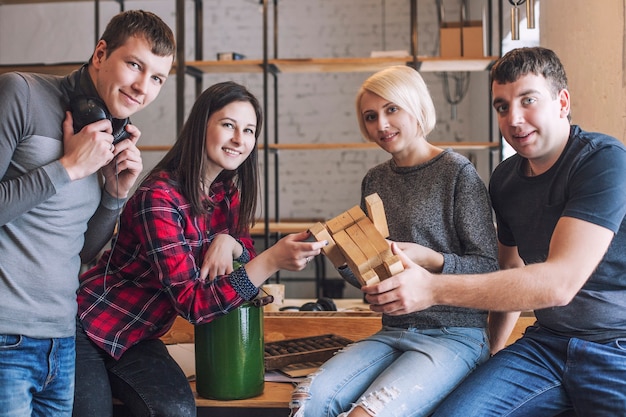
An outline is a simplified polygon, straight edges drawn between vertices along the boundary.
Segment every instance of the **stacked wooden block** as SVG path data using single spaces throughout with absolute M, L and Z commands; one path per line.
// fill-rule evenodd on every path
M 367 216 L 358 205 L 329 220 L 324 224 L 318 222 L 309 229 L 316 240 L 321 241 L 327 240 L 329 244 L 322 251 L 337 268 L 344 265 L 348 266 L 362 285 L 371 285 L 394 275 L 403 270 L 403 266 L 399 258 L 392 253 L 390 246 L 386 239 L 389 235 L 383 204 L 377 193 L 365 197 Z

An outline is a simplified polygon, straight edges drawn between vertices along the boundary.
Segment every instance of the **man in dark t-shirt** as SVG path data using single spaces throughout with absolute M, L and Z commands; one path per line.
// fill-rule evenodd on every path
M 473 373 L 444 401 L 434 416 L 552 416 L 556 415 L 601 416 L 623 415 L 626 408 L 626 227 L 624 219 L 626 212 L 626 147 L 616 139 L 603 134 L 587 132 L 570 123 L 570 100 L 565 72 L 559 58 L 549 49 L 537 47 L 514 49 L 498 60 L 491 71 L 493 107 L 496 111 L 501 133 L 517 153 L 500 164 L 494 172 L 489 187 L 498 228 L 500 271 L 481 275 L 432 275 L 399 253 L 406 267 L 404 272 L 377 285 L 366 298 L 373 310 L 393 314 L 398 305 L 386 304 L 385 292 L 394 290 L 394 281 L 409 277 L 420 283 L 411 307 L 420 310 L 437 304 L 490 309 L 490 337 L 492 358 Z M 534 310 L 537 320 L 515 344 L 504 348 L 504 344 L 519 314 L 514 311 Z

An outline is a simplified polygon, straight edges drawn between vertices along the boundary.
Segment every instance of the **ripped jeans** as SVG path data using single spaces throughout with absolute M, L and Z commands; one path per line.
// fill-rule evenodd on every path
M 344 417 L 356 406 L 360 406 L 373 416 L 392 416 L 405 417 L 428 416 L 445 397 L 449 393 L 480 364 L 489 358 L 489 348 L 486 330 L 479 328 L 467 328 L 451 327 L 432 329 L 402 329 L 385 327 L 377 333 L 343 349 L 297 386 L 292 395 L 290 406 L 292 417 Z

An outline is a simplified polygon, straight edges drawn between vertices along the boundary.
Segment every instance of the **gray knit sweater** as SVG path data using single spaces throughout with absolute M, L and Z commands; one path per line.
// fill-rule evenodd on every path
M 75 335 L 76 295 L 81 258 L 86 261 L 96 256 L 111 234 L 118 210 L 125 201 L 115 199 L 102 190 L 97 174 L 72 182 L 59 160 L 63 153 L 62 124 L 69 101 L 69 92 L 75 85 L 77 73 L 64 77 L 46 75 L 9 73 L 0 76 L 0 298 L 0 334 L 18 334 L 38 338 L 69 337 Z
M 497 269 L 497 244 L 490 203 L 486 188 L 472 164 L 463 156 L 450 150 L 445 151 L 426 163 L 411 167 L 398 167 L 392 159 L 375 167 L 367 173 L 362 182 L 362 197 L 361 206 L 365 208 L 364 197 L 377 192 L 383 201 L 390 234 L 389 239 L 395 241 L 414 242 L 442 253 L 444 257 L 443 274 L 464 274 L 489 272 Z M 444 306 L 434 306 L 426 310 L 399 316 L 383 315 L 383 325 L 402 328 L 473 327 L 486 327 L 487 311 Z M 351 280 L 349 270 L 339 271 L 346 279 Z

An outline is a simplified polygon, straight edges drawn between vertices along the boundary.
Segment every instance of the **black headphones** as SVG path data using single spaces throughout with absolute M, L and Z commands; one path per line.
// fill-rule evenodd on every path
M 331 298 L 323 297 L 314 302 L 308 302 L 299 307 L 291 306 L 287 306 L 280 308 L 280 311 L 290 310 L 307 311 L 337 311 L 337 307 Z
M 98 97 L 87 70 L 87 64 L 79 69 L 79 83 L 73 94 L 70 97 L 70 107 L 72 112 L 74 132 L 76 133 L 89 124 L 104 119 L 110 120 L 112 125 L 113 145 L 131 136 L 124 127 L 130 123 L 129 118 L 123 119 L 113 118 L 109 112 L 104 102 Z

